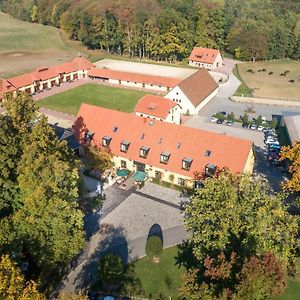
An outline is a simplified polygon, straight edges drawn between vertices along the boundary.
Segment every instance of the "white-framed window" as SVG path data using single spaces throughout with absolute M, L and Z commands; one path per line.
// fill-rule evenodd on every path
M 128 150 L 130 143 L 130 142 L 123 140 L 121 143 L 120 147 L 120 151 L 123 152 L 125 152 L 125 154 Z
M 138 155 L 142 158 L 146 158 L 150 150 L 150 148 L 146 146 L 142 146 L 140 149 L 140 155 Z
M 167 164 L 169 160 L 171 154 L 169 152 L 165 151 L 161 153 L 160 158 L 160 162 L 164 164 Z
M 108 147 L 110 143 L 112 138 L 109 136 L 104 136 L 102 139 L 102 146 L 107 147 Z
M 188 157 L 185 157 L 182 161 L 182 169 L 185 170 L 189 171 L 190 170 L 193 159 Z

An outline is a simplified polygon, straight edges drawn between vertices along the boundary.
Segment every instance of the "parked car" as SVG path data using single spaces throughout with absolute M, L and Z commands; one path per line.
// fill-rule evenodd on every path
M 261 120 L 262 118 L 262 122 L 264 125 L 267 121 L 267 120 L 265 116 L 262 116 Z
M 225 121 L 222 119 L 218 119 L 217 122 L 217 124 L 221 124 Z
M 278 135 L 276 133 L 272 132 L 266 132 L 265 135 L 265 137 L 276 137 L 277 139 Z
M 216 123 L 218 120 L 219 119 L 213 116 L 212 118 L 211 116 L 210 122 Z
M 275 159 L 271 161 L 271 165 L 276 166 L 282 166 L 283 165 L 283 161 L 279 159 Z
M 275 145 L 279 145 L 278 146 L 280 145 L 278 141 L 277 140 L 269 139 L 270 140 L 266 140 L 264 141 L 266 145 L 273 145 L 271 146 Z
M 259 131 L 263 131 L 264 127 L 262 126 L 258 126 L 257 129 Z
M 221 111 L 220 113 L 225 116 L 226 116 L 227 113 L 225 111 Z
M 234 122 L 231 120 L 230 120 L 225 123 L 229 126 L 232 126 Z
M 252 124 L 250 127 L 250 129 L 255 130 L 257 129 L 257 125 L 256 124 Z
M 249 124 L 247 123 L 242 123 L 242 127 L 244 128 L 248 128 Z

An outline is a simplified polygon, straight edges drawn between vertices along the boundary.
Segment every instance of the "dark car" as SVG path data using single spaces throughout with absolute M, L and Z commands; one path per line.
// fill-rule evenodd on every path
M 217 122 L 217 124 L 221 124 L 225 121 L 222 119 L 218 119 Z
M 242 127 L 244 128 L 248 128 L 249 124 L 247 123 L 242 123 Z
M 225 117 L 227 113 L 224 111 L 219 112 L 224 115 Z

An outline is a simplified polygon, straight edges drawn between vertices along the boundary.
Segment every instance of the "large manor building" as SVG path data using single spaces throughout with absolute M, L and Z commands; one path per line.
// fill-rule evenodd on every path
M 226 168 L 235 173 L 252 172 L 254 159 L 251 141 L 246 140 L 170 123 L 113 110 L 86 104 L 81 104 L 74 127 L 75 135 L 81 145 L 94 145 L 109 148 L 113 155 L 114 164 L 116 169 L 124 168 L 134 172 L 139 171 L 146 172 L 148 177 L 155 178 L 181 185 L 191 185 L 196 172 L 212 174 L 216 169 Z

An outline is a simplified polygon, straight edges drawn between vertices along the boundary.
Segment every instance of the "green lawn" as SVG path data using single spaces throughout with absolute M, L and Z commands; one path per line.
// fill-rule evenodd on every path
M 165 299 L 169 299 L 169 295 L 174 299 L 178 299 L 178 287 L 181 282 L 181 276 L 185 270 L 183 267 L 179 268 L 176 264 L 176 260 L 175 258 L 178 254 L 178 250 L 177 246 L 175 246 L 164 250 L 160 257 L 159 263 L 155 263 L 147 257 L 142 258 L 134 263 L 134 268 L 136 276 L 140 279 L 141 283 L 141 287 L 144 292 L 144 296 L 150 298 L 150 293 L 153 299 L 157 299 L 161 295 L 165 296 L 164 300 Z
M 300 299 L 300 261 L 298 258 L 296 266 L 297 270 L 295 278 L 291 279 L 288 279 L 287 282 L 288 285 L 286 290 L 283 296 L 274 298 L 274 300 L 296 300 Z
M 138 100 L 139 99 L 146 94 L 145 92 L 121 88 L 108 87 L 108 86 L 92 84 L 86 84 L 81 86 L 59 94 L 48 97 L 37 102 L 38 106 L 47 108 L 71 114 L 76 115 L 82 102 L 103 107 L 122 111 L 127 112 L 132 112 Z
M 251 91 L 245 83 L 243 79 L 241 77 L 239 73 L 238 67 L 236 66 L 235 66 L 232 71 L 233 73 L 241 83 L 237 90 L 236 91 L 234 95 L 237 96 L 243 96 L 241 95 L 248 97 L 252 97 L 252 95 Z

